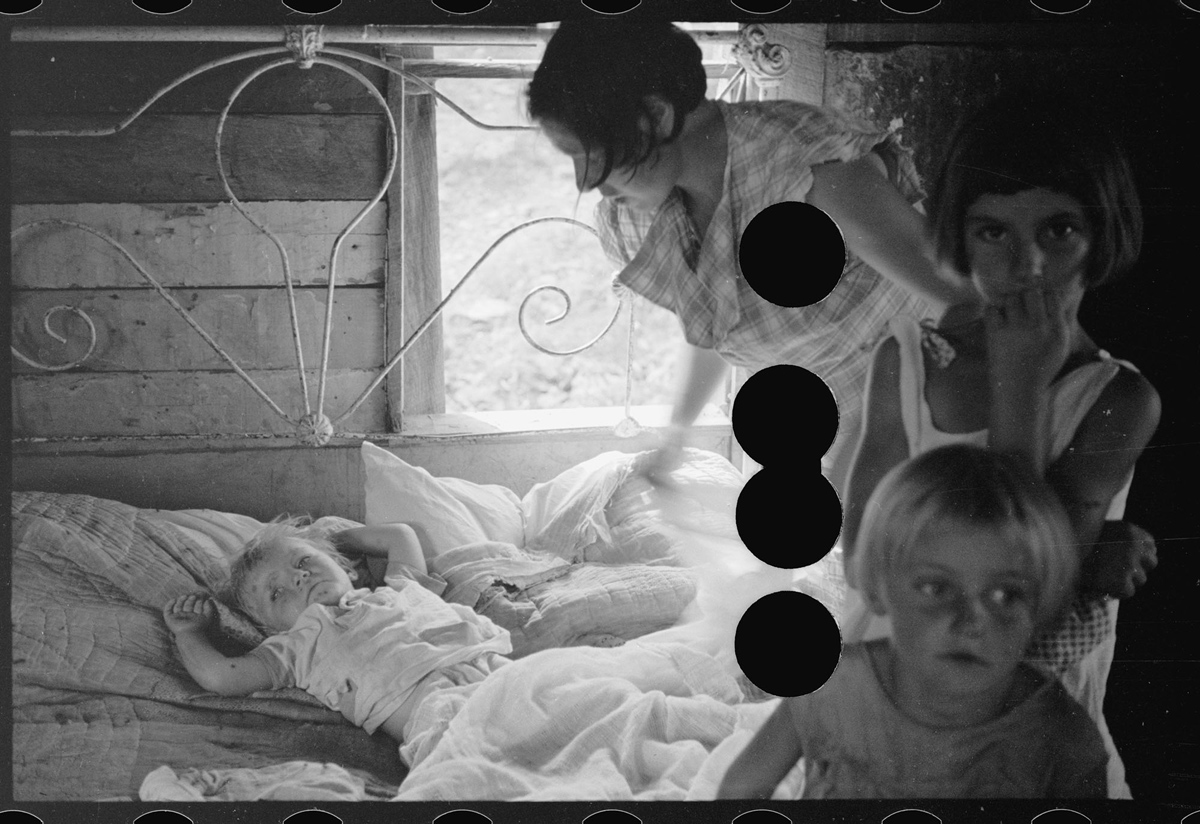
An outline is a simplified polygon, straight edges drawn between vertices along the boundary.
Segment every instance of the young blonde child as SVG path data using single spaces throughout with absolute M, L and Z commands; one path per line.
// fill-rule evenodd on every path
M 881 477 L 901 460 L 947 443 L 970 443 L 1024 456 L 1048 481 L 1066 506 L 1082 561 L 1078 598 L 1062 624 L 1040 639 L 1029 655 L 1061 680 L 1097 723 L 1110 753 L 1109 791 L 1115 797 L 1128 797 L 1123 768 L 1102 716 L 1104 692 L 1115 646 L 1116 598 L 1132 596 L 1156 562 L 1153 540 L 1142 530 L 1121 520 L 1134 465 L 1158 425 L 1160 406 L 1157 392 L 1135 368 L 1103 351 L 1079 323 L 1080 305 L 1088 289 L 1128 272 L 1139 256 L 1142 226 L 1139 202 L 1128 163 L 1108 126 L 1064 93 L 1040 93 L 1027 89 L 996 98 L 967 121 L 955 136 L 930 199 L 930 223 L 939 259 L 972 282 L 980 301 L 951 308 L 936 327 L 907 317 L 892 320 L 889 336 L 877 348 L 869 374 L 864 428 L 847 485 L 843 545 L 849 590 L 842 624 L 847 638 L 858 641 L 888 633 L 886 622 L 873 618 L 857 589 L 852 555 L 869 496 Z
M 270 637 L 245 655 L 229 657 L 214 648 L 206 631 L 217 615 L 213 599 L 196 594 L 175 598 L 162 611 L 187 671 L 203 688 L 224 695 L 245 695 L 262 690 L 298 686 L 370 733 L 381 730 L 402 743 L 411 712 L 434 689 L 479 682 L 507 660 L 511 645 L 508 632 L 468 608 L 443 601 L 436 593 L 446 585 L 428 575 L 421 546 L 413 528 L 399 523 L 353 528 L 324 537 L 291 520 L 270 524 L 253 537 L 233 564 L 225 599 L 251 617 Z M 371 558 L 387 558 L 384 585 L 373 590 L 354 587 L 357 574 L 342 551 Z
M 1021 661 L 1034 634 L 1055 624 L 1073 596 L 1078 563 L 1070 526 L 1052 490 L 1019 458 L 977 447 L 960 445 L 935 449 L 892 469 L 870 497 L 854 555 L 855 575 L 873 612 L 891 617 L 892 637 L 847 645 L 832 678 L 813 694 L 784 699 L 727 771 L 719 791 L 719 798 L 768 797 L 801 757 L 805 759 L 805 798 L 934 797 L 1104 797 L 1107 755 L 1095 725 L 1059 683 Z

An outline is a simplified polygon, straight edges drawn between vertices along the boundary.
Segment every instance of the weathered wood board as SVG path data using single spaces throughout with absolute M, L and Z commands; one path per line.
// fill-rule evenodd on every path
M 121 133 L 104 137 L 12 137 L 11 142 L 11 198 L 13 203 L 80 203 L 213 202 L 227 199 L 216 166 L 215 140 L 217 117 L 209 115 L 158 115 L 146 113 Z M 382 115 L 287 115 L 231 114 L 223 131 L 222 158 L 233 193 L 242 200 L 369 200 L 380 190 L 386 160 L 385 119 Z M 101 123 L 94 118 L 56 117 L 30 120 L 30 128 L 94 128 Z
M 12 207 L 13 229 L 48 218 L 88 225 L 118 242 L 152 277 L 165 287 L 272 286 L 284 284 L 283 259 L 276 245 L 229 202 L 219 203 L 93 204 L 37 204 Z M 146 281 L 115 247 L 87 231 L 72 227 L 49 224 L 26 229 L 12 241 L 12 288 L 60 289 L 95 287 L 132 287 L 146 285 Z M 293 286 L 324 284 L 328 281 L 332 248 L 339 234 L 369 202 L 308 202 L 253 202 L 243 204 L 248 212 L 275 235 L 287 255 Z M 385 268 L 387 209 L 383 201 L 366 213 L 353 231 L 343 239 L 336 260 L 337 285 L 383 284 Z
M 12 111 L 24 114 L 79 113 L 113 113 L 118 118 L 133 111 L 173 80 L 212 61 L 271 48 L 271 44 L 182 42 L 178 43 L 140 43 L 135 47 L 119 43 L 12 43 L 8 48 L 13 65 L 20 68 L 22 82 L 12 87 Z M 267 71 L 249 84 L 235 102 L 234 110 L 279 114 L 379 113 L 380 105 L 355 78 L 334 68 L 317 65 L 307 71 L 293 65 Z M 277 53 L 244 59 L 216 68 L 189 79 L 159 99 L 151 108 L 150 113 L 220 113 L 237 85 L 256 68 L 291 55 L 284 48 Z M 343 61 L 382 90 L 387 71 L 348 57 Z M 343 46 L 342 48 L 377 58 L 378 48 Z
M 243 434 L 292 434 L 294 427 L 276 414 L 234 373 L 177 372 L 159 373 L 72 373 L 52 375 L 15 375 L 12 381 L 13 435 L 18 438 L 33 437 L 55 438 L 86 437 Z M 286 412 L 297 420 L 305 413 L 296 372 L 247 370 L 249 376 Z M 376 371 L 338 371 L 329 374 L 325 404 L 326 414 L 332 419 L 342 414 L 376 376 Z M 339 429 L 348 432 L 381 432 L 386 428 L 385 394 L 377 389 Z M 310 392 L 315 405 L 317 382 L 310 376 Z
M 85 322 L 70 312 L 57 312 L 50 320 L 51 328 L 67 340 L 66 345 L 52 339 L 43 331 L 43 317 L 52 306 L 74 306 L 89 316 L 97 333 L 93 354 L 79 366 L 82 371 L 109 371 L 230 370 L 230 366 L 157 292 L 145 290 L 59 290 L 14 293 L 12 345 L 28 357 L 50 365 L 68 363 L 86 354 L 89 335 Z M 172 296 L 242 368 L 270 369 L 293 368 L 297 360 L 286 294 L 283 289 L 206 289 L 202 290 L 173 290 Z M 329 365 L 331 369 L 372 369 L 383 364 L 383 301 L 381 288 L 335 290 Z M 304 361 L 310 368 L 319 366 L 326 309 L 326 290 L 294 289 Z M 14 373 L 37 372 L 34 368 L 14 360 Z

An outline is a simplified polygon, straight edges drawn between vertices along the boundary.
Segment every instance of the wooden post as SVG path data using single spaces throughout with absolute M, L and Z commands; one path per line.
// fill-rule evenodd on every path
M 785 74 L 779 79 L 777 97 L 785 99 L 790 99 L 821 106 L 825 99 L 825 54 L 827 38 L 827 26 L 823 24 L 773 24 L 766 27 L 768 42 L 784 47 L 790 55 L 790 64 Z
M 388 194 L 388 263 L 385 293 L 387 306 L 386 360 L 396 351 L 442 299 L 441 280 L 435 106 L 435 98 L 419 86 L 410 83 L 406 95 L 402 78 L 389 72 L 387 102 L 397 117 L 400 139 L 401 162 Z M 445 409 L 441 319 L 432 324 L 389 375 L 386 383 L 390 422 L 394 431 L 402 431 L 405 415 L 444 413 Z M 406 57 L 432 58 L 433 46 L 387 48 L 386 58 L 401 67 Z

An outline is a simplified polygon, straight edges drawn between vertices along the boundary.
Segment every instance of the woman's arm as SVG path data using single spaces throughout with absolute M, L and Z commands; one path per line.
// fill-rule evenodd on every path
M 368 557 L 387 558 L 388 562 L 385 574 L 393 574 L 401 566 L 411 568 L 423 573 L 427 572 L 426 560 L 418 536 L 411 526 L 398 522 L 347 529 L 334 535 L 333 540 L 338 549 Z
M 806 201 L 827 213 L 841 229 L 848 248 L 878 273 L 935 304 L 939 312 L 954 304 L 976 302 L 978 298 L 967 280 L 944 272 L 936 264 L 934 250 L 927 234 L 924 216 L 912 206 L 888 179 L 882 158 L 873 152 L 853 161 L 825 163 L 812 167 L 813 182 Z
M 732 763 L 722 780 L 717 793 L 717 799 L 733 799 L 748 798 L 769 799 L 778 785 L 803 755 L 801 743 L 790 708 L 792 699 L 783 699 L 752 739 Z
M 206 634 L 206 628 L 215 620 L 216 611 L 211 599 L 202 595 L 192 594 L 174 599 L 163 607 L 164 620 L 173 635 L 183 664 L 195 681 L 206 690 L 225 696 L 240 696 L 272 688 L 270 676 L 262 662 L 253 656 L 227 657 L 214 648 Z
M 670 424 L 686 427 L 694 422 L 721 382 L 729 373 L 729 365 L 720 354 L 714 350 L 701 348 L 687 344 L 683 362 L 684 370 L 680 387 L 672 412 Z
M 715 351 L 686 344 L 683 360 L 683 375 L 663 445 L 658 448 L 652 460 L 642 464 L 640 472 L 655 485 L 667 483 L 667 475 L 679 464 L 682 450 L 686 443 L 686 433 L 729 371 L 729 364 Z
M 844 516 L 841 540 L 847 583 L 854 588 L 859 587 L 850 564 L 867 502 L 875 488 L 889 470 L 908 458 L 908 443 L 901 412 L 899 343 L 893 338 L 888 338 L 877 349 L 872 362 L 865 395 L 863 428 L 843 494 Z

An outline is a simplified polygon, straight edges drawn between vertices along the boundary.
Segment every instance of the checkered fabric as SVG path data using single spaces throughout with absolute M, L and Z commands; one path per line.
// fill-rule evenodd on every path
M 828 297 L 813 306 L 786 309 L 761 299 L 742 277 L 738 261 L 738 241 L 749 222 L 764 208 L 782 201 L 805 201 L 812 182 L 812 165 L 833 161 L 850 161 L 874 149 L 884 157 L 897 187 L 914 204 L 921 198 L 920 182 L 909 154 L 893 133 L 880 132 L 837 113 L 791 100 L 732 104 L 718 102 L 729 136 L 723 197 L 702 240 L 677 191 L 651 216 L 605 200 L 597 208 L 596 221 L 606 253 L 623 266 L 616 281 L 677 315 L 688 343 L 717 351 L 730 363 L 753 371 L 783 362 L 803 366 L 825 379 L 845 416 L 860 411 L 869 357 L 889 318 L 901 312 L 919 317 L 931 314 L 927 305 L 850 254 L 840 282 Z M 793 256 L 778 263 L 791 276 L 804 277 L 804 237 L 797 237 Z
M 1058 677 L 1062 677 L 1069 669 L 1083 661 L 1098 647 L 1115 636 L 1116 628 L 1116 611 L 1110 609 L 1107 600 L 1079 598 L 1072 606 L 1066 617 L 1055 629 L 1044 634 L 1034 640 L 1026 654 L 1026 660 L 1035 666 Z

